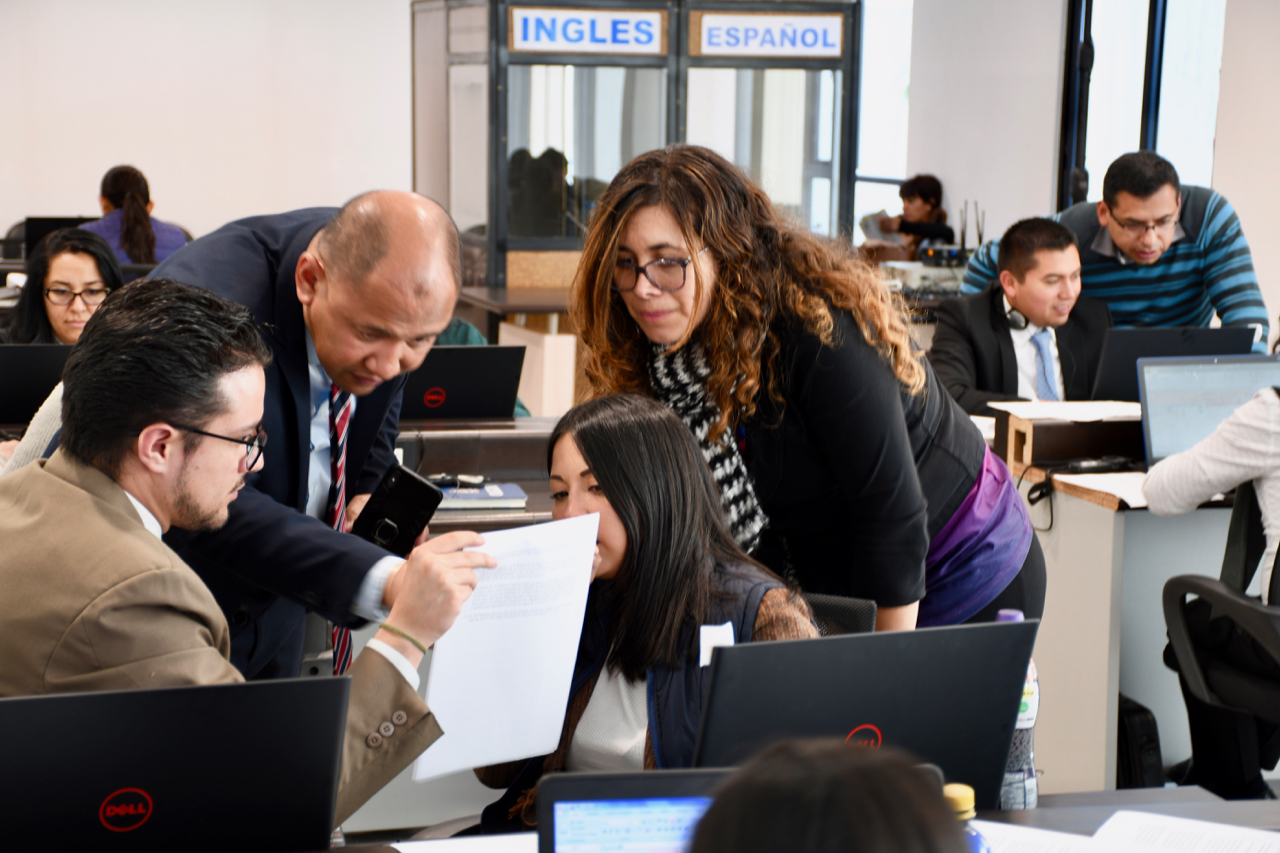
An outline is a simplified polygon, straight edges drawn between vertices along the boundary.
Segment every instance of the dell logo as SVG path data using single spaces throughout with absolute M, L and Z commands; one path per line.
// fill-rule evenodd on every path
M 440 387 L 434 387 L 427 390 L 423 397 L 423 401 L 426 406 L 433 408 L 438 407 L 444 403 L 446 398 L 446 393 L 444 389 Z
M 879 749 L 882 744 L 882 734 L 878 727 L 872 724 L 862 724 L 853 729 L 846 738 L 846 743 L 855 746 L 871 749 Z
M 104 827 L 114 832 L 126 832 L 139 828 L 151 815 L 153 805 L 150 796 L 143 790 L 136 788 L 125 788 L 116 791 L 108 796 L 102 803 L 99 810 L 99 818 Z

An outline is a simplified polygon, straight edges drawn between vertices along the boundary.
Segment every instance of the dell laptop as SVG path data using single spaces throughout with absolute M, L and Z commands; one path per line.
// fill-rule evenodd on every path
M 1103 345 L 1091 398 L 1095 400 L 1139 402 L 1137 363 L 1139 358 L 1159 358 L 1193 356 L 1246 355 L 1251 352 L 1255 333 L 1253 328 L 1215 328 L 1186 327 L 1182 328 L 1115 328 L 1108 330 Z
M 1138 363 L 1142 417 L 1147 462 L 1150 466 L 1171 455 L 1188 449 L 1214 432 L 1222 422 L 1263 388 L 1280 386 L 1280 357 L 1255 355 L 1247 356 L 1141 359 Z
M 242 684 L 112 692 L 60 694 L 0 699 L 0 789 L 8 814 L 1 844 L 8 849 L 77 849 L 89 851 L 309 851 L 329 848 L 340 767 L 350 678 L 264 680 Z
M 894 746 L 940 767 L 948 781 L 973 786 L 977 809 L 996 808 L 1039 620 L 865 634 L 840 635 L 808 640 L 750 643 L 714 649 L 694 762 L 695 767 L 724 767 L 740 764 L 775 742 L 800 737 L 839 737 L 863 747 Z
M 409 376 L 404 388 L 401 421 L 436 419 L 488 419 L 513 417 L 525 352 L 525 346 L 438 346 L 432 348 L 421 366 Z
M 59 344 L 25 344 L 21 345 L 0 345 L 0 425 L 24 425 L 30 422 L 37 411 L 61 379 L 63 369 L 71 347 Z
M 698 820 L 711 803 L 713 789 L 731 772 L 725 768 L 614 773 L 560 773 L 548 775 L 539 782 L 537 804 L 538 813 L 539 853 L 579 853 L 583 851 L 624 850 L 633 853 L 669 853 L 686 850 Z

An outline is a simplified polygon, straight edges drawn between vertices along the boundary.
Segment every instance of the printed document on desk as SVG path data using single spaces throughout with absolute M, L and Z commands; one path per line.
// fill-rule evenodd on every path
M 1156 853 L 1160 851 L 1178 851 L 1182 853 L 1280 853 L 1280 833 L 1162 815 L 1132 811 L 1118 811 L 1095 832 L 1094 839 L 1116 848 L 1137 853 Z
M 1083 423 L 1107 420 L 1141 420 L 1141 407 L 1139 403 L 1119 401 L 992 401 L 987 404 L 992 408 L 1008 412 L 1012 416 L 1026 420 L 1051 419 Z
M 497 559 L 497 569 L 477 569 L 478 586 L 450 630 L 434 646 L 424 698 L 445 733 L 416 760 L 413 779 L 421 781 L 460 770 L 545 754 L 555 750 L 560 738 L 591 578 L 599 517 L 598 513 L 544 524 L 486 533 L 481 550 Z
M 973 820 L 969 823 L 987 840 L 993 853 L 1121 853 L 1121 848 L 1109 846 L 1105 843 L 1089 836 L 1047 830 L 994 821 Z

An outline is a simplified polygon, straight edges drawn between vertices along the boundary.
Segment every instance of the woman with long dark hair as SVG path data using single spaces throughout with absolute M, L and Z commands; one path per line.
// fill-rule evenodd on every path
M 187 237 L 181 228 L 150 217 L 155 204 L 150 199 L 148 182 L 142 172 L 130 165 L 115 166 L 105 174 L 101 183 L 99 201 L 104 217 L 81 227 L 100 235 L 109 242 L 121 264 L 158 264 L 187 243 Z
M 597 513 L 601 514 L 594 572 L 561 742 L 551 755 L 476 770 L 484 784 L 509 790 L 483 813 L 486 831 L 520 830 L 535 824 L 534 787 L 544 773 L 562 770 L 632 770 L 691 766 L 707 669 L 699 666 L 701 626 L 731 623 L 735 642 L 817 637 L 806 603 L 782 581 L 743 553 L 725 526 L 716 485 L 689 431 L 667 408 L 642 396 L 626 395 L 600 398 L 573 408 L 556 424 L 547 452 L 555 519 Z
M 808 591 L 876 600 L 878 629 L 992 620 L 999 608 L 1020 608 L 1031 619 L 1043 612 L 1045 564 L 1024 504 L 1002 462 L 990 453 L 979 431 L 938 382 L 911 342 L 902 304 L 845 242 L 819 238 L 776 211 L 766 194 L 739 169 L 706 148 L 678 145 L 640 155 L 620 171 L 597 203 L 570 298 L 570 311 L 582 338 L 586 376 L 594 394 L 641 393 L 668 405 L 693 432 L 720 485 L 730 530 L 747 553 Z
M 123 286 L 122 274 L 109 245 L 99 236 L 81 229 L 63 229 L 50 233 L 38 243 L 27 263 L 27 279 L 5 332 L 5 342 L 14 344 L 41 343 L 75 344 L 86 323 L 109 292 Z

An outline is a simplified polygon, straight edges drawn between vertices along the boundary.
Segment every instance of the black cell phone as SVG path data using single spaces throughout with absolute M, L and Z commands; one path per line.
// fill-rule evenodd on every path
M 397 464 L 389 468 L 354 523 L 353 533 L 400 556 L 406 556 L 414 546 L 414 542 L 424 529 L 443 498 L 441 490 L 416 473 Z

